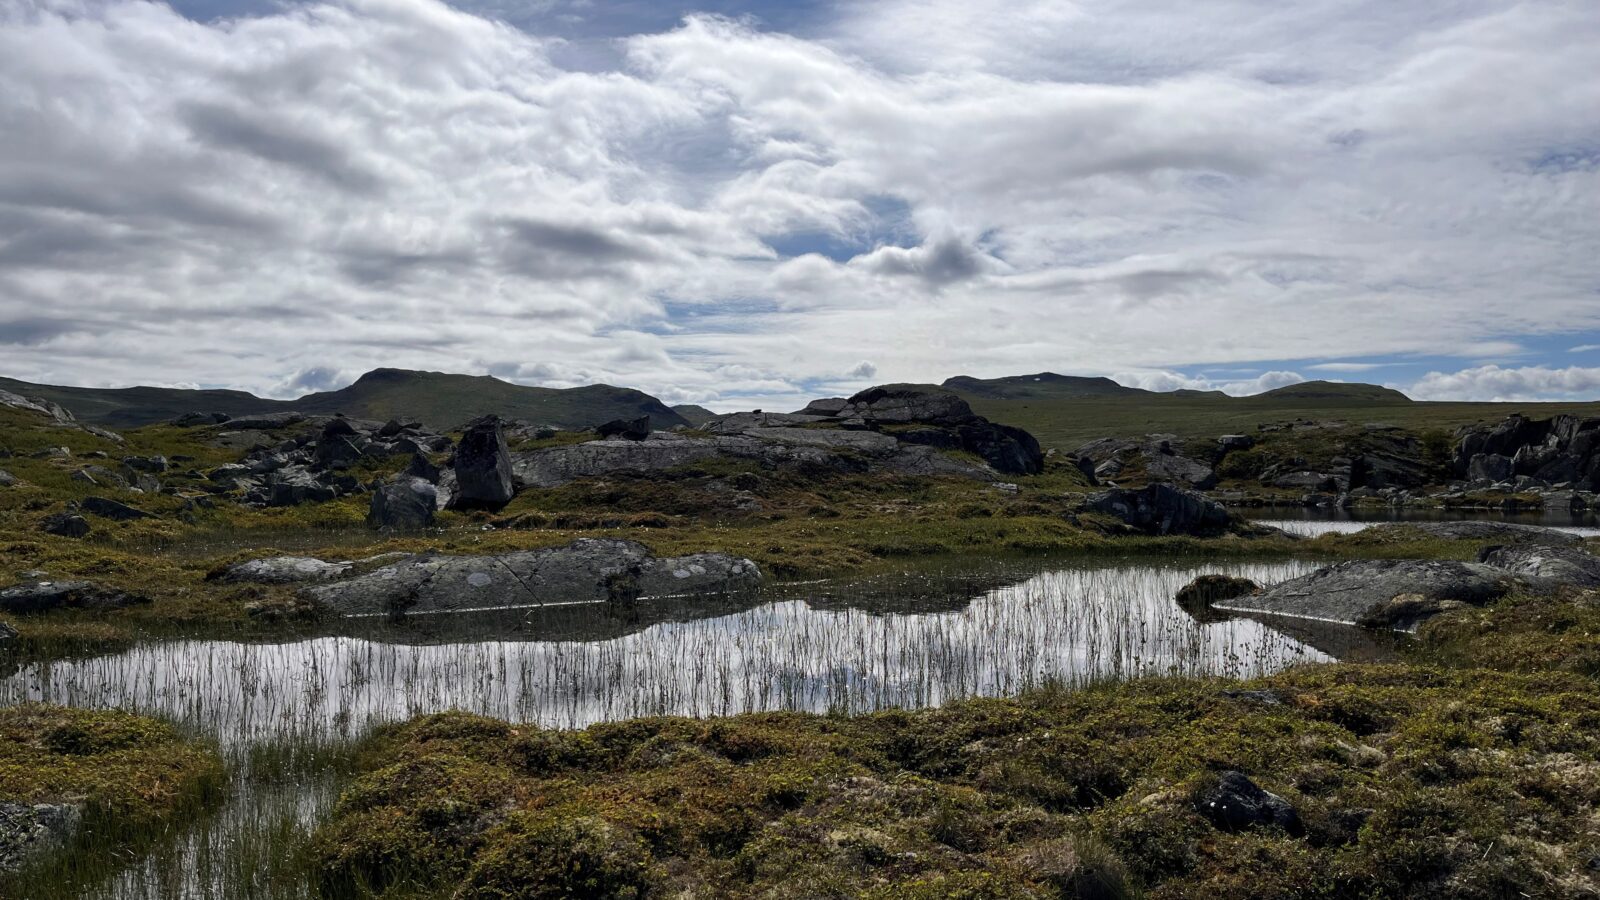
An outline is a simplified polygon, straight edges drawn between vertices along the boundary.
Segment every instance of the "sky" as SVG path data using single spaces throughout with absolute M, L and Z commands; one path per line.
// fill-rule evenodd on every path
M 0 375 L 53 384 L 231 387 L 282 398 L 339 387 L 377 366 L 471 373 L 557 388 L 604 381 L 715 409 L 782 408 L 880 383 L 1047 372 L 1107 376 L 1147 389 L 1218 388 L 1240 395 L 1315 378 L 1390 384 L 1420 399 L 1600 399 L 1600 7 L 1591 0 L 1302 0 L 1012 0 L 1003 11 L 967 0 L 830 0 L 680 3 L 639 0 L 337 0 L 0 0 Z

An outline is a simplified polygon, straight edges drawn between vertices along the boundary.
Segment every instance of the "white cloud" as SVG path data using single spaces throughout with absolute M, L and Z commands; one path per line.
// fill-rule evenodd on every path
M 1189 376 L 1167 371 L 1122 373 L 1113 376 L 1114 380 L 1125 385 L 1152 391 L 1165 392 L 1179 390 L 1218 391 L 1235 396 L 1248 396 L 1304 382 L 1305 378 L 1296 372 L 1288 371 L 1269 371 L 1254 378 L 1238 380 L 1215 380 L 1202 376 Z
M 1287 382 L 1185 379 L 1171 368 L 1416 353 L 1484 359 L 1519 350 L 1519 337 L 1599 328 L 1600 169 L 1578 150 L 1600 144 L 1600 82 L 1591 77 L 1600 21 L 1585 0 L 1468 0 L 1445 10 L 1324 0 L 1289 7 L 1266 0 L 1022 2 L 1003 15 L 957 0 L 846 2 L 806 40 L 709 17 L 621 42 L 618 71 L 566 70 L 549 40 L 428 0 L 370 0 L 286 5 L 260 17 L 194 23 L 159 4 L 129 0 L 28 0 L 0 5 L 0 333 L 7 376 L 105 385 L 189 381 L 286 394 L 383 365 L 496 374 L 533 384 L 631 384 L 681 403 L 793 397 L 863 379 L 938 381 L 955 372 L 1129 371 L 1156 382 L 1246 393 Z M 799 234 L 856 248 L 785 259 L 772 248 Z
M 1574 353 L 1581 353 L 1592 352 L 1600 349 L 1600 344 L 1586 344 L 1570 348 L 1569 352 Z
M 1559 399 L 1600 401 L 1600 368 L 1569 367 L 1557 369 L 1538 366 L 1515 368 L 1486 365 L 1451 373 L 1429 372 L 1406 392 L 1416 399 L 1433 400 L 1527 401 Z
M 1311 370 L 1332 372 L 1351 373 L 1365 372 L 1386 367 L 1383 364 L 1370 363 L 1323 363 L 1306 367 Z

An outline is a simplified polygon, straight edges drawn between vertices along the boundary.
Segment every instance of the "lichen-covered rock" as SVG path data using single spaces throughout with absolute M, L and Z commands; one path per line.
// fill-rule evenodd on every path
M 82 819 L 81 808 L 74 804 L 21 804 L 10 802 L 0 802 L 0 873 L 14 872 L 41 856 L 65 847 L 77 833 Z
M 0 613 L 29 614 L 64 608 L 99 609 L 110 609 L 148 603 L 147 598 L 83 581 L 41 581 L 16 585 L 0 590 Z
M 330 562 L 308 557 L 284 556 L 251 560 L 231 565 L 214 576 L 214 580 L 229 583 L 294 584 L 327 581 L 338 577 L 348 572 L 353 564 L 349 562 Z
M 1480 562 L 1519 576 L 1586 588 L 1600 587 L 1600 558 L 1576 545 L 1524 544 L 1487 548 L 1479 557 Z
M 1464 606 L 1482 606 L 1499 599 L 1519 586 L 1519 580 L 1507 571 L 1477 563 L 1425 560 L 1360 560 L 1335 564 L 1301 577 L 1270 586 L 1252 595 L 1215 603 L 1214 608 L 1368 627 L 1410 630 L 1424 620 L 1445 611 Z
M 421 555 L 409 558 L 366 574 L 304 589 L 301 595 L 332 613 L 347 616 L 398 616 L 488 610 L 512 607 L 599 603 L 633 603 L 641 599 L 693 594 L 727 594 L 751 592 L 761 584 L 760 570 L 750 561 L 722 554 L 702 554 L 672 558 L 656 558 L 642 545 L 630 541 L 583 538 L 564 547 L 482 556 Z
M 373 492 L 366 523 L 370 527 L 377 529 L 402 530 L 417 530 L 432 526 L 438 503 L 438 492 L 436 486 L 421 478 L 403 475 L 396 480 L 382 485 Z

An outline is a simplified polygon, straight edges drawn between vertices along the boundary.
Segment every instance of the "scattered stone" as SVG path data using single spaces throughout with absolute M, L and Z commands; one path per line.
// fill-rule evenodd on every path
M 565 547 L 483 556 L 450 556 L 431 554 L 412 557 L 363 575 L 304 589 L 303 596 L 329 611 L 344 616 L 399 616 L 577 603 L 629 604 L 642 599 L 689 594 L 734 594 L 754 591 L 761 583 L 761 573 L 753 562 L 719 553 L 672 558 L 654 558 L 645 546 L 629 541 L 582 538 Z
M 303 468 L 288 468 L 269 475 L 266 485 L 267 493 L 265 500 L 266 506 L 277 507 L 293 506 L 308 502 L 325 502 L 336 498 L 339 492 L 333 487 L 321 482 L 310 472 Z
M 72 804 L 22 804 L 10 802 L 0 802 L 0 873 L 9 873 L 17 871 L 38 857 L 58 851 L 70 843 L 80 828 L 82 816 L 80 807 Z
M 82 501 L 81 506 L 84 511 L 97 516 L 117 521 L 131 521 L 157 517 L 150 513 L 140 510 L 118 501 L 100 497 L 88 497 Z
M 1216 535 L 1228 531 L 1236 522 L 1226 508 L 1196 492 L 1184 490 L 1164 484 L 1153 484 L 1139 490 L 1115 489 L 1090 496 L 1087 506 L 1088 510 L 1114 516 L 1131 528 L 1149 535 Z
M 614 437 L 634 441 L 642 441 L 648 439 L 652 433 L 650 416 L 646 415 L 638 418 L 629 420 L 619 419 L 602 424 L 596 428 L 597 435 L 602 439 L 608 439 Z
M 1486 605 L 1506 595 L 1518 585 L 1518 580 L 1506 571 L 1476 563 L 1423 560 L 1357 560 L 1326 567 L 1305 576 L 1270 586 L 1255 594 L 1215 603 L 1216 608 L 1237 612 L 1257 613 L 1377 628 L 1411 630 L 1426 619 L 1452 608 Z
M 47 533 L 58 536 L 73 538 L 81 538 L 87 536 L 91 529 L 89 522 L 83 516 L 70 512 L 51 514 L 42 521 L 40 529 Z
M 1244 774 L 1236 771 L 1227 771 L 1218 776 L 1215 782 L 1200 791 L 1195 800 L 1195 809 L 1221 831 L 1232 833 L 1260 827 L 1278 827 L 1292 836 L 1304 835 L 1304 828 L 1296 809 L 1285 799 L 1262 789 Z
M 12 474 L 0 468 L 0 487 L 11 487 L 17 484 L 19 480 Z
M 438 503 L 437 488 L 422 478 L 402 475 L 398 480 L 381 485 L 373 493 L 366 522 L 370 528 L 408 531 L 426 528 L 432 525 Z
M 347 573 L 353 565 L 348 562 L 333 563 L 309 557 L 285 556 L 251 560 L 232 565 L 208 579 L 227 583 L 294 584 L 317 582 L 331 580 Z
M 44 612 L 61 608 L 86 609 L 112 609 L 147 603 L 149 599 L 82 581 L 44 581 L 13 586 L 0 590 L 0 611 L 17 614 Z
M 497 509 L 511 500 L 514 493 L 512 464 L 499 417 L 490 415 L 477 419 L 467 425 L 456 451 L 453 466 L 456 484 L 452 502 L 453 508 L 486 508 Z
M 148 457 L 136 456 L 126 457 L 122 460 L 123 464 L 136 471 L 154 474 L 161 474 L 167 472 L 170 466 L 166 457 L 157 455 Z

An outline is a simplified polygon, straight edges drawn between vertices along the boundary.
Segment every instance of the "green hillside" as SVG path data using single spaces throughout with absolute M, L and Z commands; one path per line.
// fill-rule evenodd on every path
M 698 427 L 706 422 L 718 417 L 718 414 L 701 406 L 690 404 L 682 404 L 671 407 L 673 411 L 683 417 L 692 427 Z
M 968 400 L 976 412 L 996 421 L 1023 427 L 1036 435 L 1044 446 L 1069 451 L 1099 437 L 1132 437 L 1155 432 L 1175 433 L 1181 437 L 1253 432 L 1262 424 L 1302 419 L 1347 421 L 1352 424 L 1379 422 L 1419 429 L 1439 428 L 1452 429 L 1464 424 L 1498 420 L 1517 412 L 1537 418 L 1568 412 L 1600 416 L 1600 401 L 1584 403 L 1470 403 L 1413 401 L 1398 391 L 1374 385 L 1311 381 L 1248 397 L 1233 397 L 1217 392 L 1184 391 L 1161 393 L 1135 389 L 1088 391 L 1082 383 L 1101 380 L 1046 375 L 981 380 L 968 378 L 949 379 L 945 384 Z
M 485 413 L 567 428 L 587 427 L 615 419 L 649 415 L 657 429 L 689 424 L 685 419 L 655 398 L 636 390 L 599 385 L 560 389 L 516 385 L 490 377 L 377 368 L 347 387 L 287 401 L 264 399 L 244 392 L 147 387 L 107 389 L 38 385 L 0 377 L 0 390 L 48 399 L 61 405 L 83 420 L 112 428 L 126 428 L 166 421 L 186 412 L 221 412 L 233 416 L 293 410 L 310 414 L 342 413 L 352 417 L 382 420 L 392 418 L 419 420 L 431 428 L 448 429 Z

